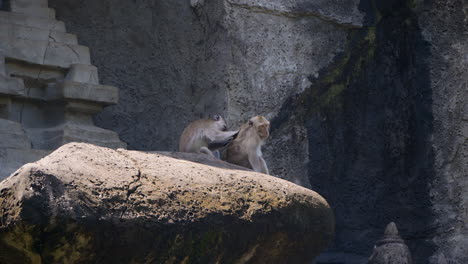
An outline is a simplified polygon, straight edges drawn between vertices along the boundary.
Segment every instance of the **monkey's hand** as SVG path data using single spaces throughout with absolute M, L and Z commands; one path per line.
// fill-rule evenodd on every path
M 208 144 L 208 148 L 211 150 L 216 150 L 224 147 L 229 144 L 232 140 L 231 138 L 231 140 L 219 141 L 214 141 Z
M 224 132 L 219 132 L 211 138 L 207 138 L 208 147 L 210 150 L 214 150 L 219 149 L 224 147 L 234 140 L 238 133 L 238 131 L 228 131 Z

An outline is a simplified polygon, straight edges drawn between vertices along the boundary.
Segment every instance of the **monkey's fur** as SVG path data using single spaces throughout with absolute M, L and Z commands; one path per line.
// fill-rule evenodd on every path
M 226 121 L 220 115 L 215 115 L 208 119 L 202 119 L 191 122 L 184 130 L 179 141 L 179 151 L 182 152 L 204 153 L 219 159 L 219 153 L 217 150 L 227 145 L 234 137 L 238 131 L 227 131 Z
M 265 161 L 262 157 L 261 147 L 269 136 L 269 131 L 270 123 L 264 116 L 256 116 L 251 118 L 248 122 L 242 125 L 237 136 L 228 146 L 226 152 L 226 161 L 241 166 L 251 169 L 258 172 L 269 174 L 269 171 Z

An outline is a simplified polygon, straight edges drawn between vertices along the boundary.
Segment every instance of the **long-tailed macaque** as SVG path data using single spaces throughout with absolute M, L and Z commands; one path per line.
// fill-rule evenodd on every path
M 251 118 L 248 122 L 242 125 L 236 138 L 228 145 L 226 153 L 226 161 L 241 166 L 252 169 L 257 172 L 269 174 L 268 168 L 265 161 L 262 157 L 261 147 L 269 136 L 269 131 L 270 123 L 264 116 L 256 116 Z
M 185 129 L 182 134 L 179 141 L 179 152 L 187 152 L 204 153 L 219 159 L 219 153 L 218 149 L 224 147 L 233 140 L 238 131 L 227 131 L 226 121 L 219 115 L 215 115 L 208 119 L 202 119 L 191 122 Z

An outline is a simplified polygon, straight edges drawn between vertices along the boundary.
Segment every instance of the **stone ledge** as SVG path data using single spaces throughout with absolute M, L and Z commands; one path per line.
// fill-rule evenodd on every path
M 50 8 L 44 7 L 38 7 L 32 6 L 22 7 L 18 5 L 15 5 L 11 6 L 11 12 L 14 13 L 24 14 L 33 17 L 44 18 L 51 19 L 55 19 L 55 10 Z
M 12 8 L 16 8 L 18 7 L 22 8 L 31 7 L 38 7 L 47 8 L 48 6 L 48 0 L 10 0 L 10 5 Z
M 109 105 L 118 103 L 118 88 L 112 86 L 91 84 L 92 83 L 82 83 L 71 81 L 64 81 L 59 83 L 49 85 L 47 89 L 48 99 L 53 100 L 60 100 L 64 99 L 73 100 L 81 100 L 91 102 L 99 103 L 105 105 Z
M 34 27 L 18 25 L 6 23 L 0 23 L 0 37 L 8 39 L 14 39 L 18 38 L 20 39 L 37 40 L 53 42 L 57 42 L 72 45 L 78 45 L 77 36 L 72 34 L 67 33 Z
M 0 11 L 0 23 L 7 23 L 25 26 L 35 27 L 62 32 L 66 32 L 65 25 L 62 21 L 58 21 L 54 19 L 31 17 L 27 15 L 23 14 L 8 12 L 4 11 Z
M 25 96 L 26 93 L 24 83 L 22 79 L 18 78 L 8 77 L 3 74 L 0 74 L 0 94 L 14 96 Z
M 28 62 L 29 63 L 67 68 L 68 68 L 73 64 L 90 64 L 90 55 L 88 47 L 77 45 L 70 45 L 62 43 L 37 40 L 20 39 L 8 37 L 0 36 L 0 49 L 3 49 L 5 57 Z
M 68 122 L 51 128 L 37 129 L 28 129 L 27 132 L 28 136 L 32 139 L 34 149 L 55 149 L 65 144 L 72 142 L 84 142 L 115 149 L 120 148 L 127 148 L 126 143 L 120 141 L 117 133 L 91 125 L 86 125 Z
M 96 84 L 97 86 L 99 83 L 98 70 L 96 66 L 91 65 L 81 64 L 73 64 L 67 74 L 65 79 L 69 81 L 72 81 L 82 83 Z

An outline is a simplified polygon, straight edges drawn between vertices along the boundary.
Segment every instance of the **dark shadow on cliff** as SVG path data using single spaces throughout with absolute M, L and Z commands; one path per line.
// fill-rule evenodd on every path
M 350 29 L 347 49 L 326 69 L 321 72 L 308 90 L 285 103 L 280 114 L 271 122 L 273 131 L 292 117 L 306 125 L 309 141 L 309 177 L 312 188 L 326 198 L 336 213 L 336 235 L 334 244 L 329 251 L 344 252 L 369 257 L 374 243 L 379 237 L 386 224 L 392 221 L 396 222 L 413 255 L 414 263 L 426 263 L 434 250 L 431 239 L 435 230 L 428 185 L 434 178 L 434 157 L 431 142 L 433 116 L 432 111 L 432 95 L 427 58 L 431 57 L 428 44 L 423 40 L 416 16 L 406 1 L 387 1 L 375 4 L 370 1 L 361 4 L 362 11 L 368 14 L 367 26 L 361 29 Z

